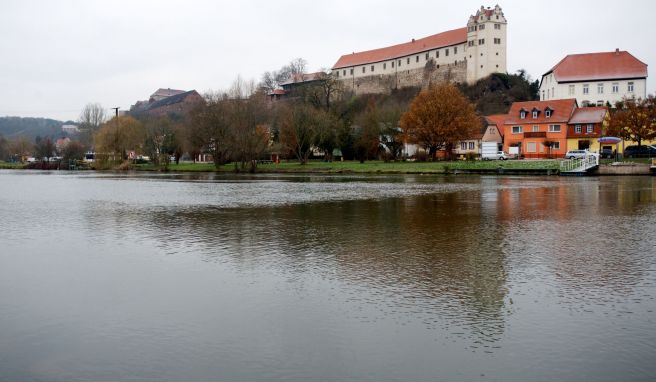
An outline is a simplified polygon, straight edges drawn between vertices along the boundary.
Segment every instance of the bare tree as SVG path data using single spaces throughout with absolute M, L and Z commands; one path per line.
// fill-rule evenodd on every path
M 80 115 L 79 120 L 79 127 L 83 129 L 97 130 L 100 126 L 102 124 L 106 121 L 107 117 L 105 110 L 99 103 L 88 103 L 83 109 Z

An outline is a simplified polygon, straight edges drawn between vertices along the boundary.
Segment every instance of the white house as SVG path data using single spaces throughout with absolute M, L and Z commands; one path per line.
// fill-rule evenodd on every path
M 602 106 L 608 103 L 613 105 L 624 97 L 646 98 L 647 65 L 639 60 L 628 52 L 617 49 L 613 52 L 606 52 L 568 55 L 542 76 L 540 87 L 540 100 L 547 100 L 575 98 L 580 106 L 594 105 Z

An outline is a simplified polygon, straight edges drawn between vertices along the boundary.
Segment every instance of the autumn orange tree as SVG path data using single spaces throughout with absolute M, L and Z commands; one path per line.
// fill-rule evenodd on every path
M 480 124 L 473 105 L 468 100 L 454 85 L 447 83 L 434 86 L 421 92 L 416 96 L 410 105 L 409 109 L 401 118 L 400 125 L 407 137 L 409 143 L 418 144 L 427 150 L 432 159 L 439 149 L 446 148 L 449 156 L 454 145 L 457 141 L 469 138 L 479 130 Z
M 652 95 L 647 98 L 641 99 L 629 98 L 618 104 L 618 109 L 612 114 L 606 135 L 615 136 L 619 137 L 625 140 L 634 141 L 640 146 L 643 140 L 651 140 L 656 138 L 656 99 Z

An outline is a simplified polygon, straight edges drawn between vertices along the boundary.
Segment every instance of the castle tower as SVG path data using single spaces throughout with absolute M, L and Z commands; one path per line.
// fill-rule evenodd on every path
M 507 22 L 500 6 L 498 4 L 493 8 L 486 8 L 482 6 L 474 15 L 470 16 L 467 26 L 467 42 L 466 49 L 467 71 L 467 82 L 472 83 L 491 74 L 496 72 L 507 73 L 506 59 L 507 41 L 506 36 Z

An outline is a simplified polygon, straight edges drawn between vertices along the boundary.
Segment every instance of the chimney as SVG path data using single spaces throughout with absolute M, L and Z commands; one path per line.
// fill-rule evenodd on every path
M 615 53 L 615 55 L 619 55 L 619 48 L 616 48 Z
M 416 42 L 415 41 L 414 37 L 413 39 L 412 37 L 412 43 Z

